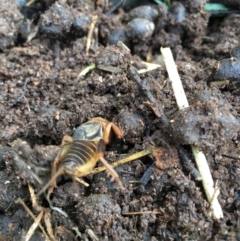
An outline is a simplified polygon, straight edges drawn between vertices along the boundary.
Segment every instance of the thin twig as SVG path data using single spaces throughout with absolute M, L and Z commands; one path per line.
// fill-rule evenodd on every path
M 121 214 L 124 215 L 136 215 L 151 214 L 159 214 L 162 212 L 152 211 L 140 211 L 138 212 L 126 212 Z
M 240 156 L 236 157 L 230 155 L 222 154 L 221 155 L 221 156 L 231 159 L 236 160 L 240 160 Z
M 30 79 L 26 78 L 24 83 L 23 90 L 23 94 L 22 92 L 21 96 L 18 97 L 16 101 L 16 103 L 21 101 L 22 99 L 23 98 L 24 98 L 27 87 L 28 81 Z
M 6 209 L 5 208 L 5 213 L 8 211 L 16 197 L 15 195 L 14 195 L 10 203 Z

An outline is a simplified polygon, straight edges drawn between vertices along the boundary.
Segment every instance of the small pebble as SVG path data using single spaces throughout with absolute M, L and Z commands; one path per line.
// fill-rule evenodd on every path
M 151 37 L 154 31 L 155 27 L 154 23 L 146 19 L 140 18 L 135 18 L 127 24 L 126 32 L 128 37 L 133 40 L 137 39 L 142 40 Z

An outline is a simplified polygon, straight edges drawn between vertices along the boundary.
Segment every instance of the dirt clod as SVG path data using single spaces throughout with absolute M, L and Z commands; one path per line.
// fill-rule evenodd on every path
M 180 143 L 184 145 L 189 144 L 193 145 L 202 146 L 201 145 L 210 147 L 215 148 L 222 145 L 233 138 L 235 134 L 236 135 L 240 128 L 240 124 L 238 120 L 231 114 L 230 110 L 231 108 L 228 103 L 219 97 L 210 96 L 209 92 L 204 91 L 196 93 L 197 98 L 196 103 L 189 108 L 184 109 L 179 111 L 175 117 L 172 124 L 173 134 Z
M 106 221 L 110 218 L 121 214 L 121 209 L 119 205 L 112 199 L 107 195 L 97 194 L 99 195 L 92 195 L 88 197 L 84 198 L 80 200 L 79 201 L 77 205 L 77 214 L 79 222 L 80 228 L 82 229 L 86 229 L 84 228 L 88 227 L 92 229 L 95 230 L 96 234 L 102 233 L 106 227 L 104 229 L 104 225 L 106 225 Z M 110 227 L 112 225 L 109 225 L 109 229 Z M 114 221 L 117 222 L 117 220 Z
M 61 5 L 62 4 L 56 3 L 46 12 L 46 13 L 42 15 L 40 22 L 40 31 L 45 35 L 51 38 L 62 37 L 66 34 L 70 32 L 71 27 L 73 23 L 73 16 L 71 11 L 69 7 Z
M 154 7 L 150 6 L 140 6 L 138 7 L 137 7 L 131 10 L 128 15 L 129 17 L 129 21 L 135 19 L 135 18 L 139 18 L 148 19 L 149 21 L 153 21 L 157 18 L 158 14 L 158 12 Z
M 130 142 L 135 143 L 140 141 L 139 137 L 140 138 L 144 132 L 145 128 L 145 125 L 143 117 L 140 115 L 126 111 L 124 111 L 120 113 L 118 117 L 119 121 L 124 132 L 124 138 Z
M 18 3 L 14 0 L 7 1 L 5 0 L 1 0 L 0 3 L 1 7 L 0 12 L 0 50 L 4 50 L 9 47 L 13 47 L 16 40 L 17 40 L 17 36 L 19 31 L 19 28 L 23 21 L 23 17 L 18 8 Z

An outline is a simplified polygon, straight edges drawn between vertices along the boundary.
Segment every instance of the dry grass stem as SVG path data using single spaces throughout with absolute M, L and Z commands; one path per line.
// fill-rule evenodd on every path
M 37 0 L 31 0 L 27 2 L 26 5 L 27 6 L 29 6 L 35 2 Z
M 129 155 L 131 156 L 129 156 L 125 157 L 111 164 L 112 167 L 114 168 L 118 166 L 122 165 L 135 160 L 147 155 L 151 154 L 152 152 L 152 150 L 144 150 L 139 152 Z M 106 167 L 105 166 L 101 166 L 101 167 L 96 168 L 90 173 L 92 174 L 96 174 L 106 170 Z M 85 175 L 91 174 L 89 173 Z
M 37 219 L 30 209 L 28 208 L 24 201 L 20 198 L 18 198 L 18 202 L 23 206 L 27 213 L 31 216 L 34 221 L 35 222 L 36 222 L 36 218 Z M 45 237 L 47 241 L 51 241 L 48 236 L 45 230 L 41 224 L 40 222 L 38 225 Z
M 85 232 L 93 239 L 91 240 L 98 241 L 99 240 L 95 233 L 94 233 L 92 229 L 86 229 Z
M 97 14 L 96 16 L 95 14 L 92 18 L 92 20 L 88 34 L 87 39 L 86 50 L 86 54 L 88 55 L 92 40 L 93 31 L 97 22 L 98 18 Z
M 138 72 L 137 70 L 138 74 L 142 74 L 147 72 L 152 71 L 156 69 L 161 68 L 162 66 L 158 64 L 150 63 L 142 61 L 142 63 L 146 65 L 146 68 L 138 70 Z
M 43 215 L 43 210 L 42 213 L 41 211 L 37 217 L 34 222 L 29 229 L 25 237 L 25 241 L 31 240 L 30 239 L 34 233 L 36 228 L 38 227 Z
M 50 217 L 51 217 L 49 212 L 45 211 L 44 214 L 44 220 L 47 230 L 48 233 L 51 239 L 51 240 L 55 240 L 55 237 L 54 236 L 52 227 Z
M 214 184 L 210 170 L 205 156 L 204 153 L 199 151 L 197 147 L 192 145 L 191 147 L 195 158 L 196 164 L 201 175 L 204 189 L 206 195 L 209 203 L 212 206 L 211 211 L 212 209 L 212 214 L 214 218 L 219 219 L 223 217 L 223 214 L 222 209 L 217 199 L 218 198 L 213 198 L 214 196 Z M 179 76 L 176 65 L 173 58 L 170 48 L 161 48 L 161 52 L 164 58 L 165 63 L 167 70 L 172 86 L 179 110 L 189 107 L 188 101 L 185 94 L 180 77 Z

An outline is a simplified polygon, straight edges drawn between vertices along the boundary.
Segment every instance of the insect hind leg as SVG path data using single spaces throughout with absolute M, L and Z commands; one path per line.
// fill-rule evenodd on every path
M 118 175 L 111 165 L 104 159 L 105 145 L 104 141 L 101 139 L 98 144 L 98 151 L 99 159 L 101 162 L 106 168 L 106 169 L 110 175 L 111 175 L 113 180 L 115 180 L 118 184 L 122 191 L 126 190 L 125 189 Z
M 74 181 L 75 180 L 87 187 L 90 185 L 82 179 L 78 177 L 74 177 Z
M 112 129 L 118 138 L 122 138 L 123 137 L 123 133 L 122 129 L 118 127 L 118 126 L 111 122 L 110 122 L 107 120 L 103 118 L 99 117 L 95 117 L 95 118 L 90 119 L 90 121 L 96 121 L 102 124 L 105 128 L 104 127 L 103 139 L 105 144 L 107 145 L 109 142 L 109 140 L 111 131 Z

